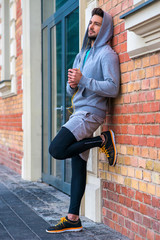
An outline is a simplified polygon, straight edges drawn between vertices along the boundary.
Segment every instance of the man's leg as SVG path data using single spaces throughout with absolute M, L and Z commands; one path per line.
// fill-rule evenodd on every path
M 71 188 L 71 192 L 70 205 L 68 214 L 68 218 L 73 221 L 77 221 L 79 218 L 79 211 L 82 197 L 83 197 L 85 189 L 86 183 L 86 174 L 87 162 L 82 159 L 78 154 L 77 156 L 73 157 L 72 160 L 72 171 Z
M 99 137 L 87 138 L 86 138 L 80 141 L 77 141 L 73 134 L 72 135 L 71 131 L 64 127 L 62 127 L 62 128 L 57 135 L 50 144 L 49 151 L 52 156 L 53 157 L 57 159 L 64 159 L 73 157 L 89 149 L 96 147 L 101 147 L 102 145 L 102 137 L 98 136 Z
M 81 201 L 82 198 L 85 190 L 86 182 L 86 174 L 87 162 L 82 159 L 78 154 L 77 156 L 73 157 L 72 160 L 72 171 L 71 188 L 71 192 L 70 205 L 68 213 L 68 216 L 66 217 L 61 218 L 61 220 L 57 225 L 49 227 L 46 231 L 49 233 L 59 233 L 67 231 L 81 231 L 82 227 L 81 222 L 79 218 L 79 213 Z

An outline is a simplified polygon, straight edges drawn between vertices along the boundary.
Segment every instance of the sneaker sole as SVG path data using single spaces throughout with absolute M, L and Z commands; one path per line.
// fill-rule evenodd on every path
M 73 231 L 71 232 L 77 232 L 82 230 L 83 228 L 84 227 L 80 227 L 78 228 L 71 228 L 60 230 L 54 231 L 50 231 L 46 230 L 47 233 L 58 233 L 69 232 Z
M 115 166 L 117 159 L 117 151 L 115 141 L 115 136 L 113 131 L 111 130 L 109 130 L 111 134 L 112 141 L 115 153 L 113 164 L 110 166 Z

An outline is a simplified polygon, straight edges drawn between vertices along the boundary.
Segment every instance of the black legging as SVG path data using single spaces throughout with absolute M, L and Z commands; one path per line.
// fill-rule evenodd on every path
M 73 134 L 66 128 L 64 127 L 63 126 L 57 135 L 53 140 L 50 145 L 49 149 L 49 153 L 56 159 L 58 159 L 62 160 L 68 158 L 72 158 L 72 169 L 71 190 L 71 197 L 70 202 L 69 213 L 77 215 L 79 215 L 80 204 L 85 190 L 86 182 L 86 170 L 87 162 L 82 159 L 79 155 L 81 153 L 89 149 L 96 147 L 101 147 L 102 141 L 101 137 L 100 136 L 91 138 L 87 138 L 80 141 L 77 141 Z

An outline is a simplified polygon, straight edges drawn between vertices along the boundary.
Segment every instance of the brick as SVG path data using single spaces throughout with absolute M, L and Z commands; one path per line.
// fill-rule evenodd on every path
M 150 66 L 150 58 L 148 57 L 144 57 L 142 60 L 142 65 L 143 67 L 147 67 Z
M 156 184 L 160 184 L 160 174 L 155 172 L 152 172 L 152 182 Z
M 109 199 L 113 201 L 118 202 L 118 195 L 115 193 L 108 191 L 108 199 Z
M 152 198 L 152 206 L 160 209 L 160 198 L 158 198 L 154 196 Z
M 139 184 L 139 190 L 145 192 L 147 191 L 147 184 L 143 182 L 140 181 Z
M 119 203 L 123 204 L 124 206 L 125 202 L 125 197 L 121 195 L 119 197 Z
M 124 159 L 124 164 L 127 165 L 131 165 L 131 158 L 129 156 L 125 156 Z
M 151 173 L 146 171 L 143 171 L 143 180 L 146 181 L 151 182 Z
M 131 177 L 135 177 L 135 172 L 134 168 L 129 167 L 128 170 L 128 176 Z
M 159 63 L 158 55 L 152 55 L 154 56 L 150 56 L 150 65 L 155 65 Z
M 124 99 L 123 102 L 126 103 L 130 103 L 130 96 L 131 95 L 128 94 L 124 95 Z
M 132 187 L 131 186 L 131 182 L 132 184 L 131 178 L 125 178 L 124 182 L 126 186 Z
M 156 90 L 156 95 L 155 99 L 158 100 L 160 100 L 160 90 Z
M 135 199 L 141 202 L 143 202 L 143 195 L 144 197 L 143 193 L 142 193 L 138 191 L 136 191 Z
M 118 35 L 118 43 L 122 43 L 122 42 L 126 41 L 126 32 L 124 32 Z
M 126 155 L 127 151 L 127 150 L 126 146 L 122 145 L 121 146 L 121 154 L 122 154 Z
M 116 185 L 116 193 L 117 191 L 120 195 L 121 193 L 121 186 L 117 184 Z
M 153 231 L 149 229 L 147 229 L 147 239 L 149 240 L 153 240 L 154 238 L 154 231 Z
M 132 220 L 134 220 L 134 211 L 132 211 L 128 210 L 128 218 Z
M 108 210 L 106 210 L 106 214 L 107 218 L 112 219 L 112 212 Z
M 160 137 L 156 138 L 155 145 L 155 147 L 160 148 L 160 138 L 158 138 Z
M 128 93 L 130 93 L 134 91 L 135 91 L 135 84 L 133 83 L 129 83 L 128 86 Z
M 154 77 L 153 76 L 153 70 L 154 72 L 153 67 L 149 67 L 151 68 L 147 68 L 146 71 L 146 78 Z
M 135 239 L 135 233 L 131 232 L 133 231 L 128 230 L 128 238 L 132 240 Z
M 160 220 L 160 210 L 157 210 L 157 219 Z
M 152 147 L 156 146 L 155 145 L 155 138 L 151 137 L 147 137 L 147 146 Z
M 160 197 L 160 187 L 158 186 L 156 186 L 156 196 Z
M 142 64 L 142 60 L 140 58 L 136 58 L 138 59 L 135 59 L 135 69 L 140 68 L 141 68 Z
M 140 125 L 136 125 L 135 128 L 135 134 L 138 135 L 142 135 L 142 126 Z
M 140 203 L 136 201 L 132 201 L 132 208 L 137 211 L 139 211 L 140 204 L 138 204 Z
M 155 68 L 154 66 L 154 70 L 155 76 L 160 76 L 160 66 L 156 66 Z
M 150 80 L 148 79 L 144 79 L 146 80 L 142 80 L 142 90 L 148 90 L 150 87 Z
M 144 239 L 137 235 L 135 235 L 135 239 L 133 240 L 144 240 Z
M 147 114 L 146 117 L 145 121 L 146 119 L 146 123 L 154 123 L 155 121 L 155 116 L 152 114 Z
M 139 138 L 135 136 L 132 136 L 131 140 L 131 144 L 134 145 L 136 145 L 137 147 L 139 139 Z
M 126 236 L 128 236 L 128 230 L 126 228 L 122 227 L 122 232 L 121 233 Z
M 152 135 L 158 135 L 159 137 L 160 133 L 160 126 L 158 125 L 153 125 L 155 126 L 151 126 L 151 131 Z
M 156 113 L 155 116 L 155 121 L 156 123 L 160 123 L 160 113 Z
M 125 224 L 126 228 L 127 228 L 131 230 L 131 221 L 130 221 L 127 219 L 125 219 Z
M 121 73 L 123 73 L 127 72 L 128 65 L 126 64 L 128 63 L 123 63 L 120 65 Z
M 146 99 L 147 97 L 147 101 L 154 101 L 155 97 L 155 92 L 154 91 L 150 91 L 147 95 Z
M 134 70 L 134 63 L 135 62 L 131 61 L 127 63 L 128 65 L 128 71 L 130 71 Z
M 124 217 L 120 215 L 118 217 L 118 223 L 122 226 L 124 226 Z
M 148 183 L 148 193 L 154 195 L 155 195 L 156 190 L 155 185 Z
M 145 117 L 146 119 L 145 115 L 139 115 L 139 123 L 143 124 L 141 123 L 146 123 L 146 121 Z
M 120 33 L 120 25 L 118 25 L 114 27 L 114 35 L 116 35 Z
M 146 169 L 151 170 L 153 170 L 154 166 L 153 161 L 148 160 L 146 163 Z
M 110 191 L 114 191 L 114 183 L 109 182 L 108 184 L 108 188 Z
M 146 146 L 147 142 L 147 138 L 145 137 L 139 137 L 139 141 L 138 141 L 140 146 Z
M 155 172 L 159 172 L 160 174 L 160 163 L 158 162 L 154 162 L 154 170 Z
M 138 167 L 142 168 L 146 168 L 146 160 L 144 159 L 139 159 L 138 166 Z
M 157 149 L 151 148 L 149 150 L 149 157 L 152 159 L 157 159 L 158 157 L 158 153 Z
M 156 234 L 155 232 L 155 240 L 160 240 L 160 234 Z
M 141 226 L 139 226 L 139 233 L 142 237 L 146 238 L 147 230 L 147 229 Z
M 129 155 L 133 155 L 134 153 L 134 147 L 132 145 L 131 147 L 127 147 L 127 154 Z
M 147 228 L 151 228 L 152 220 L 150 218 L 143 216 L 143 225 L 147 227 Z
M 135 172 L 135 177 L 139 179 L 142 179 L 142 170 L 138 170 L 138 168 Z
M 132 178 L 131 183 L 132 188 L 139 190 L 138 189 L 138 181 L 133 179 Z
M 122 195 L 123 193 L 126 197 L 127 195 L 128 188 L 127 190 L 127 188 L 122 186 Z
M 159 88 L 158 87 L 159 83 L 159 79 L 157 78 L 153 78 L 151 79 L 150 80 L 150 85 L 151 89 Z
M 154 112 L 158 112 L 160 109 L 160 102 L 151 102 L 150 106 L 151 104 L 151 111 Z
M 138 97 L 140 102 L 145 102 L 146 100 L 146 92 L 142 92 L 140 93 L 139 93 Z
M 131 81 L 134 81 L 138 79 L 138 72 L 137 71 L 133 71 L 132 73 L 131 71 Z
M 131 103 L 135 103 L 138 102 L 138 95 L 136 94 L 132 94 L 131 97 Z M 136 90 L 135 87 L 134 85 L 134 89 Z M 134 117 L 134 116 L 133 115 L 133 117 Z
M 142 148 L 141 151 L 141 156 L 147 158 L 149 155 L 149 149 L 147 148 Z M 144 126 L 143 125 L 143 127 L 144 127 Z M 143 131 L 144 133 L 144 130 Z
M 138 79 L 144 79 L 146 74 L 144 69 L 140 69 L 138 72 Z M 143 89 L 143 88 L 142 87 L 142 89 Z
M 121 83 L 126 83 L 130 81 L 130 73 L 128 72 L 121 75 Z

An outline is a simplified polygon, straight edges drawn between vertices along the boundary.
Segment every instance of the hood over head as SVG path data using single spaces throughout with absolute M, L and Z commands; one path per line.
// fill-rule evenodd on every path
M 97 37 L 95 41 L 93 46 L 94 48 L 96 47 L 100 47 L 104 45 L 112 38 L 113 34 L 113 21 L 111 15 L 110 16 L 107 12 L 103 11 L 104 13 L 102 24 L 102 25 L 99 32 Z M 87 29 L 88 30 L 86 30 L 82 46 L 82 50 L 84 50 L 85 49 L 88 42 L 88 31 L 89 23 Z

